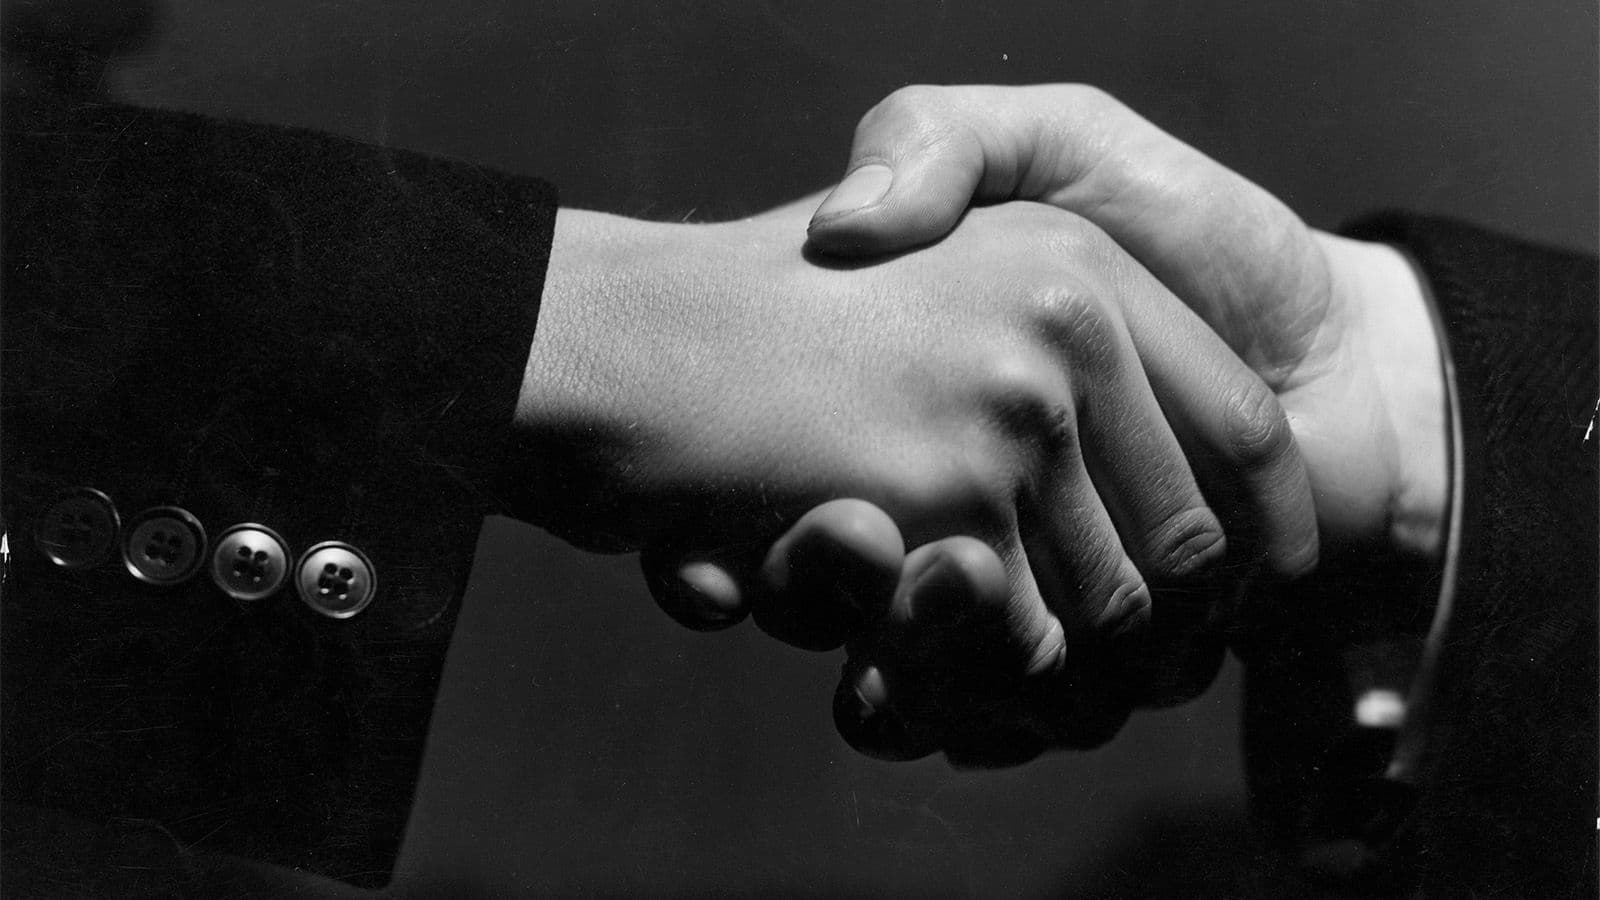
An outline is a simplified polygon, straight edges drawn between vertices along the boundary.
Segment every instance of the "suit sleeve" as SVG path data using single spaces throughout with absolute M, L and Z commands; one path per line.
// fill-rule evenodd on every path
M 1354 236 L 1402 245 L 1418 260 L 1436 296 L 1455 369 L 1463 482 L 1457 594 L 1443 650 L 1416 807 L 1401 828 L 1428 895 L 1591 897 L 1595 895 L 1596 736 L 1597 440 L 1591 429 L 1597 402 L 1597 283 L 1595 258 L 1540 248 L 1450 221 L 1388 214 L 1354 228 Z
M 402 830 L 439 671 L 483 514 L 496 510 L 513 411 L 534 327 L 555 217 L 555 194 L 544 182 L 325 136 L 142 109 L 8 97 L 4 107 L 3 284 L 3 514 L 14 556 L 3 602 L 3 794 L 9 807 L 60 811 L 88 822 L 144 822 L 172 840 L 375 884 L 384 880 Z M 360 548 L 375 568 L 376 597 L 358 617 L 334 620 L 300 602 L 291 583 L 270 598 L 244 603 L 225 595 L 202 566 L 180 583 L 155 587 L 135 579 L 117 554 L 86 570 L 64 571 L 34 546 L 54 499 L 78 487 L 103 492 L 127 524 L 148 509 L 180 507 L 212 538 L 236 523 L 261 523 L 279 533 L 294 554 L 327 540 Z M 28 849 L 7 816 L 8 870 L 25 868 Z

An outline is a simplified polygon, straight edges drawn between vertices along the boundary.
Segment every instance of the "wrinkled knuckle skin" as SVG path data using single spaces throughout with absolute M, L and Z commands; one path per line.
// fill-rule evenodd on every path
M 994 358 L 982 378 L 984 401 L 1005 434 L 1043 453 L 1046 459 L 1058 458 L 1061 453 L 1076 452 L 1078 446 L 1076 416 L 1070 387 L 1060 371 L 1041 359 L 1030 359 L 1015 355 L 1001 355 Z
M 1236 391 L 1226 404 L 1224 425 L 1228 436 L 1228 450 L 1235 464 L 1245 469 L 1253 469 L 1265 466 L 1288 452 L 1293 445 L 1293 435 L 1288 421 L 1275 395 L 1263 384 L 1257 383 L 1247 388 Z
M 1124 580 L 1116 584 L 1108 596 L 1095 624 L 1096 631 L 1103 636 L 1112 637 L 1143 630 L 1149 625 L 1152 617 L 1152 598 L 1149 590 L 1142 580 Z
M 1148 535 L 1143 547 L 1144 570 L 1147 577 L 1158 580 L 1178 580 L 1199 574 L 1221 561 L 1226 554 L 1226 541 L 1220 523 L 1208 507 L 1194 507 L 1175 513 Z
M 1078 285 L 1063 284 L 1043 288 L 1035 292 L 1034 303 L 1049 339 L 1067 358 L 1063 361 L 1081 371 L 1103 373 L 1116 365 L 1121 357 L 1121 331 L 1119 319 L 1090 291 Z

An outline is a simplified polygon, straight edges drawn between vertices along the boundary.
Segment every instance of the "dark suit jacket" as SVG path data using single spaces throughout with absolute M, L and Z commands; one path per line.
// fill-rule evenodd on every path
M 404 825 L 434 693 L 482 515 L 496 508 L 505 442 L 534 326 L 554 219 L 555 195 L 546 184 L 398 151 L 300 132 L 124 107 L 7 96 L 4 106 L 3 511 L 11 553 L 0 631 L 0 730 L 7 880 L 30 871 L 42 809 L 175 843 L 294 866 L 363 884 L 384 882 Z M 212 541 L 228 526 L 252 521 L 274 529 L 297 555 L 319 541 L 340 540 L 363 550 L 376 569 L 377 595 L 363 613 L 342 621 L 314 612 L 289 585 L 270 598 L 243 603 L 224 594 L 206 568 L 174 587 L 153 587 L 131 576 L 117 552 L 88 570 L 59 569 L 37 546 L 56 498 L 79 486 L 104 492 L 127 526 L 146 508 L 174 505 L 194 515 Z
M 1398 839 L 1414 858 L 1423 885 L 1434 896 L 1592 897 L 1596 895 L 1597 594 L 1600 554 L 1595 413 L 1600 390 L 1597 269 L 1594 257 L 1551 251 L 1455 224 L 1399 217 L 1371 222 L 1358 236 L 1400 242 L 1417 256 L 1439 299 L 1456 372 L 1460 428 L 1462 528 L 1454 614 L 1444 646 L 1415 810 L 1401 825 Z
M 1246 651 L 1246 754 L 1255 811 L 1281 847 L 1297 855 L 1314 846 L 1322 868 L 1354 875 L 1357 888 L 1416 888 L 1429 897 L 1595 897 L 1597 633 L 1597 446 L 1600 434 L 1591 431 L 1597 400 L 1597 267 L 1593 257 L 1547 250 L 1447 220 L 1388 214 L 1359 223 L 1351 236 L 1397 244 L 1413 254 L 1433 290 L 1454 370 L 1457 497 L 1450 578 L 1367 553 L 1348 560 L 1328 560 L 1310 584 L 1285 587 L 1285 626 Z M 1390 769 L 1394 748 L 1382 729 L 1352 727 L 1353 687 L 1366 678 L 1412 679 L 1410 668 L 1382 672 L 1419 645 L 1404 638 L 1428 632 L 1435 598 L 1453 581 L 1453 598 L 1440 637 L 1431 698 L 1408 727 L 1419 740 L 1409 769 Z M 1362 869 L 1349 853 L 1328 853 L 1342 841 L 1362 841 L 1382 863 Z

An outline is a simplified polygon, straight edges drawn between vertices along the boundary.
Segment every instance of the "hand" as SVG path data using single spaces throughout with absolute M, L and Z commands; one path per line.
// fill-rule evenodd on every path
M 1272 394 L 1182 305 L 1103 234 L 1078 217 L 1032 203 L 973 211 L 962 229 L 938 245 L 863 267 L 823 263 L 802 253 L 796 236 L 809 206 L 724 225 L 660 225 L 567 210 L 559 215 L 543 307 L 516 417 L 534 467 L 528 516 L 584 547 L 646 550 L 647 567 L 727 622 L 752 605 L 758 624 L 793 644 L 828 648 L 884 610 L 843 608 L 831 623 L 783 573 L 758 576 L 771 547 L 807 508 L 836 497 L 864 497 L 887 512 L 913 547 L 952 534 L 971 534 L 999 550 L 1020 629 L 1033 644 L 1028 665 L 1048 665 L 1068 640 L 1135 627 L 1150 615 L 1147 579 L 1176 579 L 1206 570 L 1227 553 L 1221 527 L 1185 461 L 1184 449 L 1243 474 L 1244 493 L 1270 539 L 1262 556 L 1276 572 L 1302 572 L 1314 559 L 1316 542 L 1304 473 Z M 887 599 L 881 585 L 858 595 L 868 605 Z M 826 555 L 826 542 L 799 550 Z
M 1428 557 L 1439 550 L 1445 486 L 1442 373 L 1419 282 L 1397 252 L 1312 232 L 1271 196 L 1161 132 L 1098 91 L 1073 85 L 1032 88 L 917 88 L 899 92 L 869 113 L 859 127 L 848 176 L 816 213 L 809 231 L 814 246 L 843 256 L 890 252 L 943 237 L 972 203 L 1026 197 L 1078 211 L 1101 225 L 1204 316 L 1279 391 L 1311 466 L 1321 525 L 1335 545 L 1379 542 L 1404 555 Z M 887 620 L 871 640 L 854 641 L 836 712 L 841 730 L 857 747 L 881 755 L 918 755 L 940 747 L 971 757 L 972 739 L 1005 735 L 983 758 L 1001 746 L 1026 759 L 1045 745 L 1077 744 L 1103 720 L 1114 730 L 1118 714 L 1151 694 L 1178 700 L 1209 680 L 1211 643 L 1201 620 L 1146 631 L 1143 647 L 1039 678 L 996 682 L 989 672 L 1008 666 L 1005 642 L 970 640 L 971 627 L 949 628 L 950 609 L 991 621 L 998 595 L 982 555 L 969 546 L 960 553 L 924 548 L 943 557 L 940 589 L 917 577 L 915 563 L 906 564 Z M 1125 673 L 1130 662 L 1143 662 L 1145 697 Z M 1193 613 L 1192 605 L 1166 604 L 1157 608 Z M 1102 701 L 1086 711 L 1085 698 Z
M 858 750 L 880 758 L 913 759 L 940 750 L 957 765 L 1008 765 L 1022 762 L 1050 748 L 1095 747 L 1114 735 L 1134 707 L 1175 703 L 1200 694 L 1214 678 L 1223 658 L 1222 630 L 1212 615 L 1223 607 L 1206 601 L 1206 584 L 1190 584 L 1181 597 L 1169 592 L 1156 599 L 1148 625 L 1097 639 L 1076 641 L 1059 653 L 1046 624 L 1014 596 L 1004 563 L 990 545 L 970 537 L 951 537 L 925 544 L 908 554 L 893 520 L 869 503 L 850 499 L 828 502 L 810 511 L 771 548 L 764 567 L 769 578 L 817 606 L 836 600 L 842 588 L 862 597 L 892 597 L 880 618 L 850 636 L 848 659 L 835 695 L 834 716 L 839 733 Z
M 1273 388 L 1288 415 L 1312 480 L 1322 537 L 1336 545 L 1378 540 L 1411 554 L 1430 556 L 1439 552 L 1446 483 L 1442 381 L 1435 338 L 1415 275 L 1397 251 L 1313 232 L 1272 195 L 1156 128 L 1102 92 L 1078 84 L 1026 87 L 916 87 L 899 90 L 866 114 L 858 127 L 846 178 L 817 211 L 808 230 L 814 247 L 841 257 L 880 254 L 936 240 L 948 232 L 972 203 L 1014 199 L 1036 200 L 1076 212 L 1100 226 L 1189 305 Z

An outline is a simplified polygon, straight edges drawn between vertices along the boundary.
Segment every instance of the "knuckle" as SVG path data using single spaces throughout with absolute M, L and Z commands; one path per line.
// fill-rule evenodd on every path
M 1231 461 L 1242 468 L 1251 469 L 1266 466 L 1289 451 L 1293 445 L 1293 435 L 1288 421 L 1276 397 L 1266 385 L 1254 380 L 1249 386 L 1234 391 L 1224 406 L 1224 425 Z
M 1170 516 L 1147 535 L 1142 548 L 1144 567 L 1149 576 L 1159 579 L 1180 579 L 1199 573 L 1221 561 L 1226 552 L 1225 536 L 1218 519 L 1208 507 L 1200 506 L 1182 510 Z
M 988 355 L 983 361 L 977 377 L 985 395 L 996 401 L 1003 402 L 1047 403 L 1056 399 L 1061 393 L 1058 376 L 1048 362 L 1034 355 L 1018 351 L 1005 350 Z
M 1064 281 L 1035 290 L 1034 301 L 1050 341 L 1066 353 L 1068 362 L 1091 371 L 1101 371 L 1119 360 L 1123 334 L 1119 317 L 1093 292 L 1082 285 Z
M 1122 551 L 1120 544 L 1091 541 L 1090 545 L 1078 548 L 1074 567 L 1076 571 L 1076 593 L 1073 616 L 1074 627 L 1092 635 L 1107 637 L 1137 630 L 1148 624 L 1150 617 L 1151 593 L 1139 571 Z
M 1076 419 L 1070 386 L 1060 369 L 1040 356 L 1018 353 L 1001 353 L 989 359 L 983 372 L 979 377 L 983 400 L 1006 434 L 1051 455 L 1076 448 Z
M 883 460 L 887 470 L 880 473 L 877 483 L 886 487 L 885 511 L 900 525 L 909 543 L 916 543 L 912 536 L 961 533 L 983 536 L 997 534 L 1004 526 L 1011 503 L 1011 479 L 1003 469 L 997 456 L 989 454 L 961 454 L 930 451 L 920 459 L 903 457 Z
M 1102 635 L 1116 636 L 1144 629 L 1150 623 L 1152 612 L 1152 600 L 1150 592 L 1144 581 L 1135 576 L 1122 578 L 1116 583 L 1093 624 L 1096 631 Z

